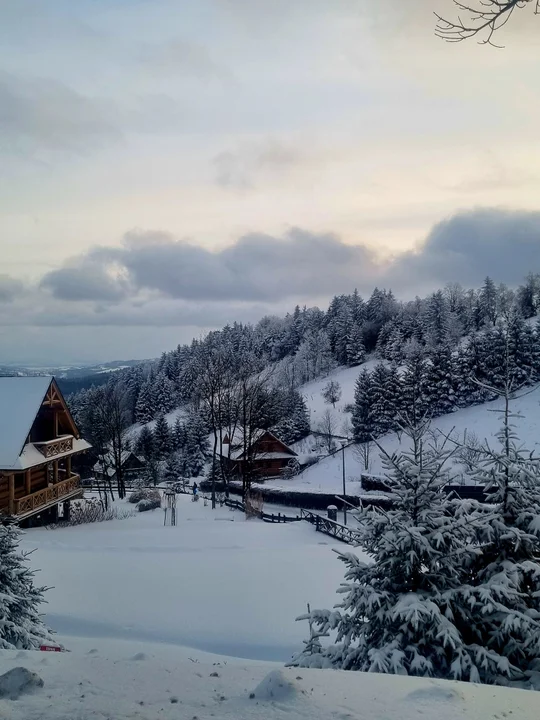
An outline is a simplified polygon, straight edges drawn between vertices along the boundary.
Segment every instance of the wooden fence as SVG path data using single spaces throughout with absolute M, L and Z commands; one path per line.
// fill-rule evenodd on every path
M 305 510 L 301 510 L 301 518 L 306 521 L 315 526 L 316 531 L 320 532 L 335 538 L 349 544 L 358 545 L 360 537 L 357 531 L 320 515 Z

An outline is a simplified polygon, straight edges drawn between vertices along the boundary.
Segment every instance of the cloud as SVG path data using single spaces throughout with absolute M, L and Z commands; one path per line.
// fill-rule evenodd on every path
M 23 292 L 23 283 L 5 274 L 0 274 L 0 303 L 7 303 L 13 301 L 15 297 Z
M 520 282 L 528 272 L 540 272 L 540 212 L 521 211 L 487 208 L 481 208 L 462 212 L 436 224 L 416 251 L 397 256 L 388 269 L 387 277 L 388 283 L 404 289 L 415 285 L 437 287 L 447 282 L 458 281 L 465 285 L 478 286 L 487 275 L 498 281 L 514 285 Z
M 258 144 L 249 146 L 243 146 L 234 151 L 227 151 L 220 153 L 213 158 L 213 163 L 215 171 L 215 183 L 222 187 L 245 190 L 255 187 L 259 179 L 263 176 L 281 176 L 304 159 L 302 153 L 292 146 L 288 146 L 273 139 L 270 139 Z
M 366 245 L 347 243 L 332 233 L 313 233 L 296 227 L 281 236 L 253 232 L 240 237 L 234 244 L 215 251 L 175 238 L 168 233 L 134 231 L 126 234 L 121 247 L 99 247 L 67 265 L 46 274 L 40 284 L 56 298 L 71 301 L 88 301 L 104 305 L 135 301 L 142 307 L 151 299 L 163 298 L 190 303 L 263 303 L 268 305 L 297 301 L 310 302 L 321 301 L 337 293 L 350 292 L 356 287 L 367 294 L 377 285 L 390 287 L 401 297 L 409 297 L 429 291 L 453 280 L 476 287 L 488 274 L 498 281 L 516 284 L 530 271 L 540 271 L 540 213 L 485 208 L 460 213 L 435 225 L 424 242 L 413 252 L 403 253 L 383 262 Z
M 84 151 L 90 146 L 102 145 L 118 139 L 121 133 L 111 120 L 110 108 L 105 101 L 90 98 L 80 94 L 58 81 L 45 78 L 17 76 L 0 71 L 0 152 L 22 155 L 40 150 Z
M 235 244 L 218 251 L 212 251 L 190 243 L 151 233 L 128 234 L 122 248 L 103 252 L 103 261 L 117 262 L 125 268 L 133 286 L 142 290 L 156 291 L 168 297 L 186 300 L 272 302 L 292 297 L 307 298 L 338 292 L 361 279 L 372 277 L 378 271 L 372 252 L 363 246 L 346 244 L 332 234 L 317 234 L 299 229 L 292 229 L 282 237 L 259 233 L 251 233 L 243 236 Z
M 90 256 L 78 263 L 51 271 L 42 278 L 40 286 L 52 293 L 53 297 L 60 300 L 75 301 L 90 301 L 110 303 L 116 303 L 127 297 L 128 287 L 126 280 L 119 274 L 114 274 L 114 267 L 109 264 L 104 264 Z

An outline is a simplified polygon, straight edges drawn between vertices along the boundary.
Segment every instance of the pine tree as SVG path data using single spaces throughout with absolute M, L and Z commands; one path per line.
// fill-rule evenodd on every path
M 480 310 L 482 315 L 483 323 L 486 325 L 494 325 L 497 320 L 497 308 L 498 304 L 497 289 L 493 280 L 488 276 L 485 280 L 482 288 L 480 292 L 479 301 Z
M 185 446 L 186 440 L 186 430 L 184 425 L 180 417 L 177 417 L 173 428 L 172 437 L 172 446 L 174 451 L 183 452 Z
M 449 314 L 447 302 L 443 293 L 440 289 L 430 297 L 427 303 L 425 315 L 428 343 L 433 349 L 446 342 L 449 329 Z
M 146 424 L 141 430 L 137 439 L 135 447 L 135 453 L 142 456 L 145 460 L 151 459 L 154 455 L 155 450 L 154 445 L 154 439 L 152 431 Z
M 454 374 L 455 366 L 450 347 L 444 343 L 435 348 L 430 354 L 429 360 L 426 371 L 426 382 L 425 390 L 427 402 L 430 409 L 431 417 L 435 417 L 452 412 L 456 408 L 455 385 L 455 379 Z
M 424 349 L 418 346 L 414 346 L 406 362 L 401 378 L 401 394 L 399 410 L 400 415 L 406 423 L 416 427 L 429 412 L 428 396 L 426 392 L 427 374 L 427 364 Z
M 475 601 L 480 611 L 466 617 L 467 631 L 472 642 L 485 649 L 485 669 L 481 674 L 484 682 L 505 682 L 507 678 L 521 680 L 536 669 L 540 652 L 540 461 L 520 445 L 513 423 L 515 417 L 509 408 L 517 387 L 512 377 L 511 369 L 507 363 L 504 390 L 492 389 L 503 398 L 502 427 L 498 435 L 499 448 L 490 448 L 487 444 L 480 450 L 475 479 L 484 485 L 490 504 L 481 507 L 482 523 L 476 526 L 476 545 L 482 548 L 469 569 L 470 587 L 467 591 L 467 599 L 473 609 Z
M 355 400 L 352 415 L 352 422 L 355 441 L 360 443 L 367 442 L 373 439 L 375 429 L 374 414 L 374 405 L 373 386 L 370 373 L 364 368 L 361 372 L 356 382 L 355 389 Z
M 373 406 L 372 405 L 373 425 L 373 433 L 374 437 L 378 437 L 387 433 L 394 429 L 396 420 L 397 410 L 395 402 L 395 396 L 391 388 L 391 377 L 392 371 L 383 363 L 378 363 L 373 370 L 371 374 L 371 387 Z M 396 375 L 392 374 L 392 379 L 396 380 Z
M 172 452 L 167 457 L 163 475 L 163 479 L 168 482 L 173 483 L 178 482 L 182 475 L 183 466 L 178 453 Z
M 154 413 L 165 414 L 171 411 L 176 406 L 176 400 L 174 386 L 171 380 L 167 377 L 165 373 L 161 372 L 156 377 L 153 388 L 154 406 Z
M 360 325 L 353 324 L 349 333 L 346 348 L 346 361 L 348 366 L 355 366 L 364 362 L 366 353 L 363 338 L 362 330 Z
M 152 420 L 155 414 L 155 407 L 152 382 L 148 379 L 142 386 L 136 403 L 135 412 L 135 418 L 138 423 L 146 423 Z
M 159 415 L 156 421 L 154 432 L 154 445 L 155 455 L 157 459 L 164 459 L 170 453 L 172 446 L 170 429 L 167 421 L 164 415 Z
M 201 475 L 209 455 L 209 450 L 208 431 L 202 419 L 197 415 L 192 415 L 188 420 L 186 424 L 186 440 L 184 453 L 185 473 L 188 477 L 197 477 Z
M 373 561 L 366 564 L 353 553 L 341 553 L 340 558 L 347 567 L 345 580 L 339 591 L 343 599 L 334 611 L 315 610 L 299 619 L 308 619 L 311 624 L 310 637 L 336 636 L 333 644 L 312 651 L 309 645 L 292 661 L 291 665 L 459 679 L 477 681 L 480 677 L 483 649 L 468 645 L 465 637 L 453 622 L 454 612 L 460 617 L 471 614 L 462 590 L 463 568 L 467 567 L 474 552 L 468 546 L 469 517 L 456 501 L 451 501 L 443 490 L 447 477 L 443 467 L 453 453 L 444 447 L 428 446 L 425 439 L 427 424 L 402 429 L 411 442 L 411 449 L 394 456 L 384 455 L 386 483 L 390 488 L 393 501 L 391 508 L 383 511 L 373 507 L 362 509 L 358 515 L 362 548 Z
M 12 649 L 37 650 L 42 643 L 52 640 L 49 630 L 44 624 L 38 608 L 44 600 L 43 596 L 46 588 L 34 586 L 34 574 L 28 567 L 26 557 L 19 549 L 20 531 L 14 526 L 0 526 L 0 649 Z

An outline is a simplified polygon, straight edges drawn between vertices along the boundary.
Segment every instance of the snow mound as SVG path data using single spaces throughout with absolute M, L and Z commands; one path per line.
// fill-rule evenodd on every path
M 35 688 L 39 688 L 43 687 L 44 683 L 43 679 L 36 674 L 23 667 L 16 667 L 0 676 L 0 697 L 12 700 L 16 700 L 23 694 L 32 692 Z
M 131 659 L 131 661 L 137 661 L 135 662 L 142 661 L 143 661 L 147 659 L 147 655 L 145 653 L 141 652 L 139 652 L 129 659 Z
M 423 688 L 419 688 L 407 694 L 406 700 L 414 702 L 425 702 L 430 704 L 436 702 L 453 703 L 457 701 L 461 702 L 465 699 L 462 694 L 455 689 L 447 686 L 442 687 L 433 683 L 433 687 Z
M 279 670 L 273 670 L 262 680 L 256 688 L 253 694 L 256 699 L 261 700 L 275 702 L 281 702 L 294 700 L 298 693 L 296 686 L 285 675 L 283 671 Z

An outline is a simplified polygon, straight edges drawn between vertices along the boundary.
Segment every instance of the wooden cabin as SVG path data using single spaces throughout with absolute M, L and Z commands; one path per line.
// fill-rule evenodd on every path
M 0 518 L 19 521 L 51 510 L 51 515 L 55 514 L 59 504 L 81 496 L 80 477 L 72 471 L 72 457 L 90 448 L 90 444 L 82 439 L 56 382 L 52 376 L 33 377 L 0 377 Z
M 144 459 L 131 451 L 124 451 L 121 455 L 121 464 L 124 481 L 128 483 L 141 477 L 144 472 L 145 466 Z M 107 476 L 112 482 L 116 481 L 116 474 L 113 455 L 110 451 L 103 459 L 96 462 L 93 468 L 95 476 L 98 481 L 103 481 Z
M 262 478 L 279 477 L 291 461 L 297 457 L 297 453 L 289 447 L 271 432 L 267 430 L 257 430 L 253 432 L 249 448 L 245 448 L 244 431 L 240 428 L 235 431 L 232 437 L 226 435 L 223 442 L 222 456 L 226 457 L 234 469 L 241 475 L 247 458 L 250 458 L 252 467 L 255 474 Z

